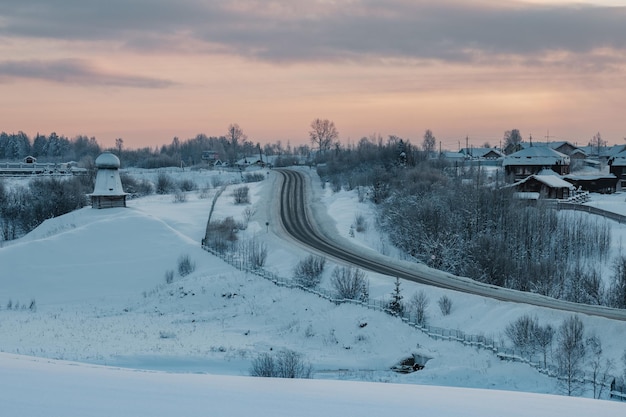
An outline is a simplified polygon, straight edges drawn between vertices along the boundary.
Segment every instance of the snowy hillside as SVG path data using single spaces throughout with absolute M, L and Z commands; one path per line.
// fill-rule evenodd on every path
M 0 248 L 0 350 L 0 398 L 4 409 L 27 415 L 44 415 L 36 408 L 56 407 L 62 415 L 81 415 L 80 409 L 102 406 L 101 415 L 171 415 L 171 409 L 182 415 L 198 415 L 213 406 L 217 415 L 247 415 L 260 407 L 275 415 L 279 407 L 285 415 L 304 415 L 303 407 L 315 414 L 337 415 L 348 410 L 363 415 L 377 415 L 394 406 L 400 415 L 412 415 L 417 402 L 428 415 L 470 415 L 475 406 L 476 415 L 513 415 L 522 408 L 512 405 L 532 401 L 538 408 L 524 415 L 550 415 L 550 406 L 572 410 L 569 415 L 589 415 L 597 409 L 626 411 L 624 404 L 508 393 L 495 390 L 551 394 L 560 393 L 557 382 L 523 363 L 503 362 L 491 353 L 452 342 L 434 340 L 389 315 L 353 305 L 336 305 L 308 293 L 279 287 L 255 275 L 240 272 L 200 248 L 215 188 L 207 195 L 190 191 L 186 202 L 175 203 L 172 196 L 156 195 L 129 201 L 126 209 L 95 210 L 87 208 L 47 221 L 24 238 Z M 536 314 L 541 322 L 558 326 L 568 314 L 507 303 L 402 282 L 405 298 L 422 288 L 429 296 L 428 321 L 434 325 L 504 339 L 503 329 L 524 313 Z M 251 205 L 234 205 L 231 186 L 219 197 L 214 217 L 232 216 L 242 222 L 246 207 L 254 208 L 248 227 L 239 238 L 254 236 L 269 247 L 267 269 L 289 278 L 294 265 L 308 252 L 282 237 L 272 213 L 273 173 L 265 181 L 250 184 Z M 369 220 L 367 230 L 354 236 L 355 243 L 393 252 L 376 233 L 367 203 L 358 203 L 355 193 L 331 193 L 318 187 L 320 201 L 326 205 L 339 233 L 350 237 L 350 227 L 357 213 Z M 301 353 L 314 368 L 314 381 L 263 380 L 245 377 L 258 354 L 288 349 Z M 625 324 L 600 318 L 582 317 L 587 332 L 600 336 L 607 356 L 615 360 L 615 373 L 621 372 L 621 357 Z M 388 369 L 398 361 L 415 353 L 432 358 L 424 370 L 403 376 Z M 372 298 L 388 299 L 393 287 L 393 278 L 369 274 Z M 168 284 L 165 279 L 167 271 L 176 271 L 179 257 L 188 256 L 196 266 L 195 271 Z M 443 317 L 435 301 L 444 293 L 454 301 L 452 314 Z M 67 413 L 68 391 L 80 386 L 75 414 Z M 199 184 L 209 183 L 213 172 L 187 173 Z M 488 392 L 434 388 L 425 385 L 492 389 Z M 449 401 L 450 396 L 473 399 L 466 404 Z M 349 380 L 391 384 L 348 383 L 328 380 Z M 179 409 L 162 406 L 166 398 Z M 141 369 L 151 372 L 134 372 L 117 367 Z M 115 395 L 121 395 L 119 404 L 111 404 Z M 62 361 L 82 362 L 77 367 Z M 245 396 L 250 404 L 239 401 Z

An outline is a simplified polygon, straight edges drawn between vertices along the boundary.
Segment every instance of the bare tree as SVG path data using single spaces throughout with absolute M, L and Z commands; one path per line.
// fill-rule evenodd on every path
M 518 129 L 514 129 L 505 132 L 504 137 L 504 149 L 508 149 L 508 152 L 511 153 L 515 152 L 519 150 L 520 143 L 522 142 L 522 137 Z
M 534 353 L 536 346 L 536 342 L 535 338 L 539 327 L 537 316 L 524 315 L 506 327 L 505 332 L 506 336 L 510 339 L 514 346 L 519 349 L 522 355 L 529 357 Z
M 446 316 L 450 314 L 452 309 L 452 300 L 446 295 L 442 295 L 438 301 L 438 304 L 443 315 Z
M 582 364 L 585 354 L 584 326 L 581 320 L 576 316 L 572 316 L 564 320 L 560 327 L 557 336 L 557 358 L 558 370 L 565 393 L 570 396 L 578 394 L 583 389 L 582 374 Z
M 609 359 L 603 360 L 603 352 L 601 340 L 595 335 L 593 335 L 586 340 L 586 345 L 591 355 L 589 365 L 591 369 L 594 398 L 599 399 L 602 395 L 604 386 L 608 383 L 611 377 L 609 372 L 613 367 L 613 361 Z
M 428 317 L 426 310 L 429 304 L 429 300 L 427 296 L 423 290 L 419 290 L 421 291 L 414 293 L 409 302 L 410 309 L 415 316 L 415 323 L 421 326 L 425 325 L 427 323 Z
M 309 132 L 310 140 L 313 145 L 318 147 L 319 152 L 322 153 L 330 148 L 334 140 L 338 138 L 339 134 L 333 122 L 327 119 L 324 120 L 317 118 L 310 125 L 311 129 Z
M 435 149 L 436 143 L 436 139 L 431 130 L 427 129 L 424 134 L 422 145 L 422 147 L 424 151 L 427 155 L 430 155 Z
M 307 288 L 315 288 L 320 284 L 326 261 L 324 257 L 313 255 L 309 255 L 308 257 L 298 262 L 298 263 L 294 269 L 294 281 Z
M 555 332 L 554 328 L 549 324 L 545 326 L 540 326 L 536 329 L 536 333 L 535 337 L 537 346 L 541 352 L 543 356 L 543 365 L 545 369 L 547 366 L 547 356 L 552 344 Z
M 365 301 L 369 300 L 369 283 L 364 272 L 359 269 L 352 267 L 335 267 L 331 277 L 331 284 L 335 291 L 337 298 L 342 299 Z
M 238 149 L 240 145 L 240 142 L 243 142 L 247 140 L 247 137 L 244 133 L 241 127 L 236 123 L 229 125 L 227 133 L 226 138 L 230 145 L 228 152 L 228 157 L 231 164 L 237 160 Z

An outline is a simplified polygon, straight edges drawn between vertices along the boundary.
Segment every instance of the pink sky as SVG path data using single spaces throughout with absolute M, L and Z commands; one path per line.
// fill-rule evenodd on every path
M 119 136 L 129 148 L 169 144 L 175 135 L 184 140 L 202 132 L 210 136 L 224 135 L 230 123 L 238 123 L 253 142 L 307 143 L 310 122 L 316 118 L 333 119 L 345 144 L 373 134 L 400 136 L 420 145 L 425 129 L 431 129 L 444 148 L 455 149 L 469 136 L 470 145 L 498 145 L 506 130 L 519 128 L 524 138 L 563 140 L 585 145 L 597 131 L 610 143 L 623 143 L 626 131 L 623 119 L 626 91 L 626 1 L 581 2 L 501 1 L 332 0 L 233 1 L 167 0 L 61 0 L 53 4 L 46 0 L 4 0 L 0 6 L 0 131 L 48 134 L 53 131 L 71 138 L 80 134 L 95 136 L 101 145 L 111 146 Z

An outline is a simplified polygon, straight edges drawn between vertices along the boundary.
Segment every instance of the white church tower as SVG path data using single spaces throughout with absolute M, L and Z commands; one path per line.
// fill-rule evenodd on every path
M 119 158 L 110 152 L 104 152 L 96 159 L 95 164 L 97 168 L 97 174 L 95 183 L 94 192 L 90 194 L 92 207 L 100 209 L 104 208 L 121 207 L 126 207 L 126 198 L 127 194 L 123 190 L 119 172 L 120 162 Z

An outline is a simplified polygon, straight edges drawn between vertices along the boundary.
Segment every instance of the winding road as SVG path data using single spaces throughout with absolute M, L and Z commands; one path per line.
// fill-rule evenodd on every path
M 331 236 L 329 232 L 323 232 L 321 227 L 315 222 L 315 213 L 310 209 L 311 205 L 306 187 L 310 186 L 305 175 L 295 170 L 283 169 L 275 169 L 281 178 L 280 187 L 279 216 L 283 229 L 294 239 L 316 252 L 370 271 L 419 283 L 509 302 L 522 303 L 571 312 L 603 317 L 616 320 L 626 321 L 626 310 L 580 304 L 555 299 L 535 294 L 517 291 L 480 283 L 467 278 L 459 277 L 418 264 L 392 259 L 374 251 L 356 247 L 346 240 Z

